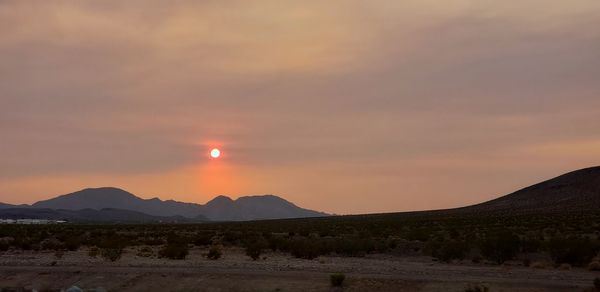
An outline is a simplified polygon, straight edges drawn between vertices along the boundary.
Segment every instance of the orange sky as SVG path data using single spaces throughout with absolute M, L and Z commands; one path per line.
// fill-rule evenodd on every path
M 277 194 L 301 206 L 339 214 L 414 210 L 453 207 L 483 201 L 570 170 L 600 164 L 600 37 L 600 1 L 555 1 L 345 1 L 272 1 L 0 1 L 0 202 L 28 203 L 88 187 L 118 186 L 146 198 L 156 197 L 202 203 L 221 193 L 234 197 L 256 194 Z M 213 146 L 223 149 L 223 159 L 210 160 L 207 153 Z

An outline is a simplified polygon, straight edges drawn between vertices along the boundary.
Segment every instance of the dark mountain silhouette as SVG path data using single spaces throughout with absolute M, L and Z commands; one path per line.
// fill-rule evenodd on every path
M 190 203 L 179 202 L 171 200 L 163 201 L 157 198 L 151 199 L 142 199 L 126 191 L 116 188 L 104 187 L 106 188 L 94 188 L 86 189 L 47 200 L 35 203 L 30 207 L 37 208 L 74 210 L 89 209 L 99 210 L 107 208 L 112 208 L 135 211 L 154 216 L 180 216 L 197 219 L 203 219 L 207 218 L 214 221 L 229 221 L 310 217 L 324 216 L 328 214 L 300 208 L 289 202 L 274 195 L 241 197 L 235 201 L 225 196 L 216 197 L 205 205 Z
M 460 209 L 468 211 L 495 211 L 518 212 L 544 212 L 567 211 L 595 211 L 600 210 L 600 167 L 592 167 L 571 172 L 546 181 L 542 182 L 490 201 L 479 204 L 466 207 Z
M 182 216 L 192 218 L 201 215 L 199 204 L 177 202 L 172 200 L 164 201 L 157 198 L 149 199 L 142 199 L 128 192 L 121 189 L 109 187 L 103 188 L 90 188 L 86 189 L 47 200 L 36 202 L 30 206 L 34 208 L 62 209 L 71 210 L 92 209 L 99 210 L 107 208 L 114 208 L 126 210 L 130 210 L 156 216 Z
M 14 205 L 2 203 L 0 203 L 0 209 L 15 208 L 16 206 Z
M 202 207 L 202 214 L 213 220 L 226 221 L 238 221 L 268 219 L 275 219 L 325 216 L 327 214 L 306 209 L 301 208 L 279 197 L 272 195 L 264 195 L 260 196 L 251 196 L 241 197 L 235 200 L 225 196 L 219 196 L 210 201 Z
M 74 210 L 55 209 L 21 208 L 10 208 L 8 209 L 0 209 L 0 218 L 5 219 L 38 219 L 61 220 L 84 223 L 87 222 L 94 222 L 99 223 L 104 222 L 109 223 L 194 223 L 206 221 L 201 218 L 193 219 L 180 216 L 165 217 L 159 216 L 154 216 L 134 211 L 108 208 L 99 210 L 90 209 Z

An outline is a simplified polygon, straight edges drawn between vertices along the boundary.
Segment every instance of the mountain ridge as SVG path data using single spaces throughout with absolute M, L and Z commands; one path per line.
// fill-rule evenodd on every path
M 200 218 L 204 217 L 214 221 L 234 221 L 268 219 L 281 219 L 324 216 L 328 214 L 298 207 L 292 203 L 280 197 L 272 195 L 257 195 L 240 197 L 234 200 L 226 196 L 221 195 L 214 198 L 203 205 L 194 203 L 181 202 L 173 200 L 162 200 L 158 198 L 144 199 L 122 189 L 113 187 L 102 187 L 98 188 L 87 188 L 82 190 L 33 203 L 29 208 L 46 209 L 55 209 L 76 210 L 89 209 L 100 210 L 106 208 L 114 208 L 139 212 L 150 215 L 163 217 L 182 216 L 188 218 Z

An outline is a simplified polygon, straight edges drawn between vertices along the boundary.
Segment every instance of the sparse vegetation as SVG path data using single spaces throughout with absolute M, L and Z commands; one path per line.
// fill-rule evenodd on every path
M 209 249 L 209 250 L 206 256 L 209 259 L 214 260 L 218 260 L 220 257 L 221 259 L 222 253 L 221 248 L 217 245 L 212 245 Z
M 259 259 L 267 249 L 288 253 L 295 257 L 309 260 L 324 255 L 333 255 L 358 257 L 373 253 L 391 253 L 399 255 L 431 255 L 445 262 L 468 259 L 474 262 L 499 264 L 519 258 L 524 264 L 530 253 L 544 253 L 553 259 L 553 263 L 528 262 L 530 267 L 551 268 L 563 264 L 595 270 L 599 268 L 600 224 L 590 224 L 590 222 L 600 222 L 600 211 L 587 213 L 517 214 L 459 214 L 447 215 L 440 213 L 388 214 L 357 216 L 341 216 L 333 218 L 308 218 L 304 219 L 195 224 L 97 225 L 4 225 L 0 231 L 0 251 L 13 250 L 75 250 L 83 246 L 89 248 L 90 257 L 99 255 L 108 260 L 118 260 L 126 247 L 138 247 L 136 253 L 142 256 L 159 255 L 166 258 L 185 259 L 191 245 L 210 248 L 207 257 L 218 260 L 222 255 L 222 247 L 242 247 L 250 258 Z M 147 246 L 158 246 L 151 252 L 139 253 Z
M 122 253 L 122 249 L 118 248 L 102 248 L 101 250 L 100 248 L 100 253 L 101 257 L 105 259 L 105 260 L 112 261 L 112 262 L 116 261 L 121 258 Z
M 463 291 L 468 292 L 488 292 L 490 291 L 489 287 L 488 287 L 484 285 L 475 285 L 473 286 L 469 286 Z

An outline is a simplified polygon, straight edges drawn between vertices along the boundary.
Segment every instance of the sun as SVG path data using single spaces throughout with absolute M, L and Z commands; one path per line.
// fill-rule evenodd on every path
M 215 148 L 213 148 L 210 152 L 210 156 L 213 158 L 219 158 L 221 155 L 221 151 L 219 149 Z

